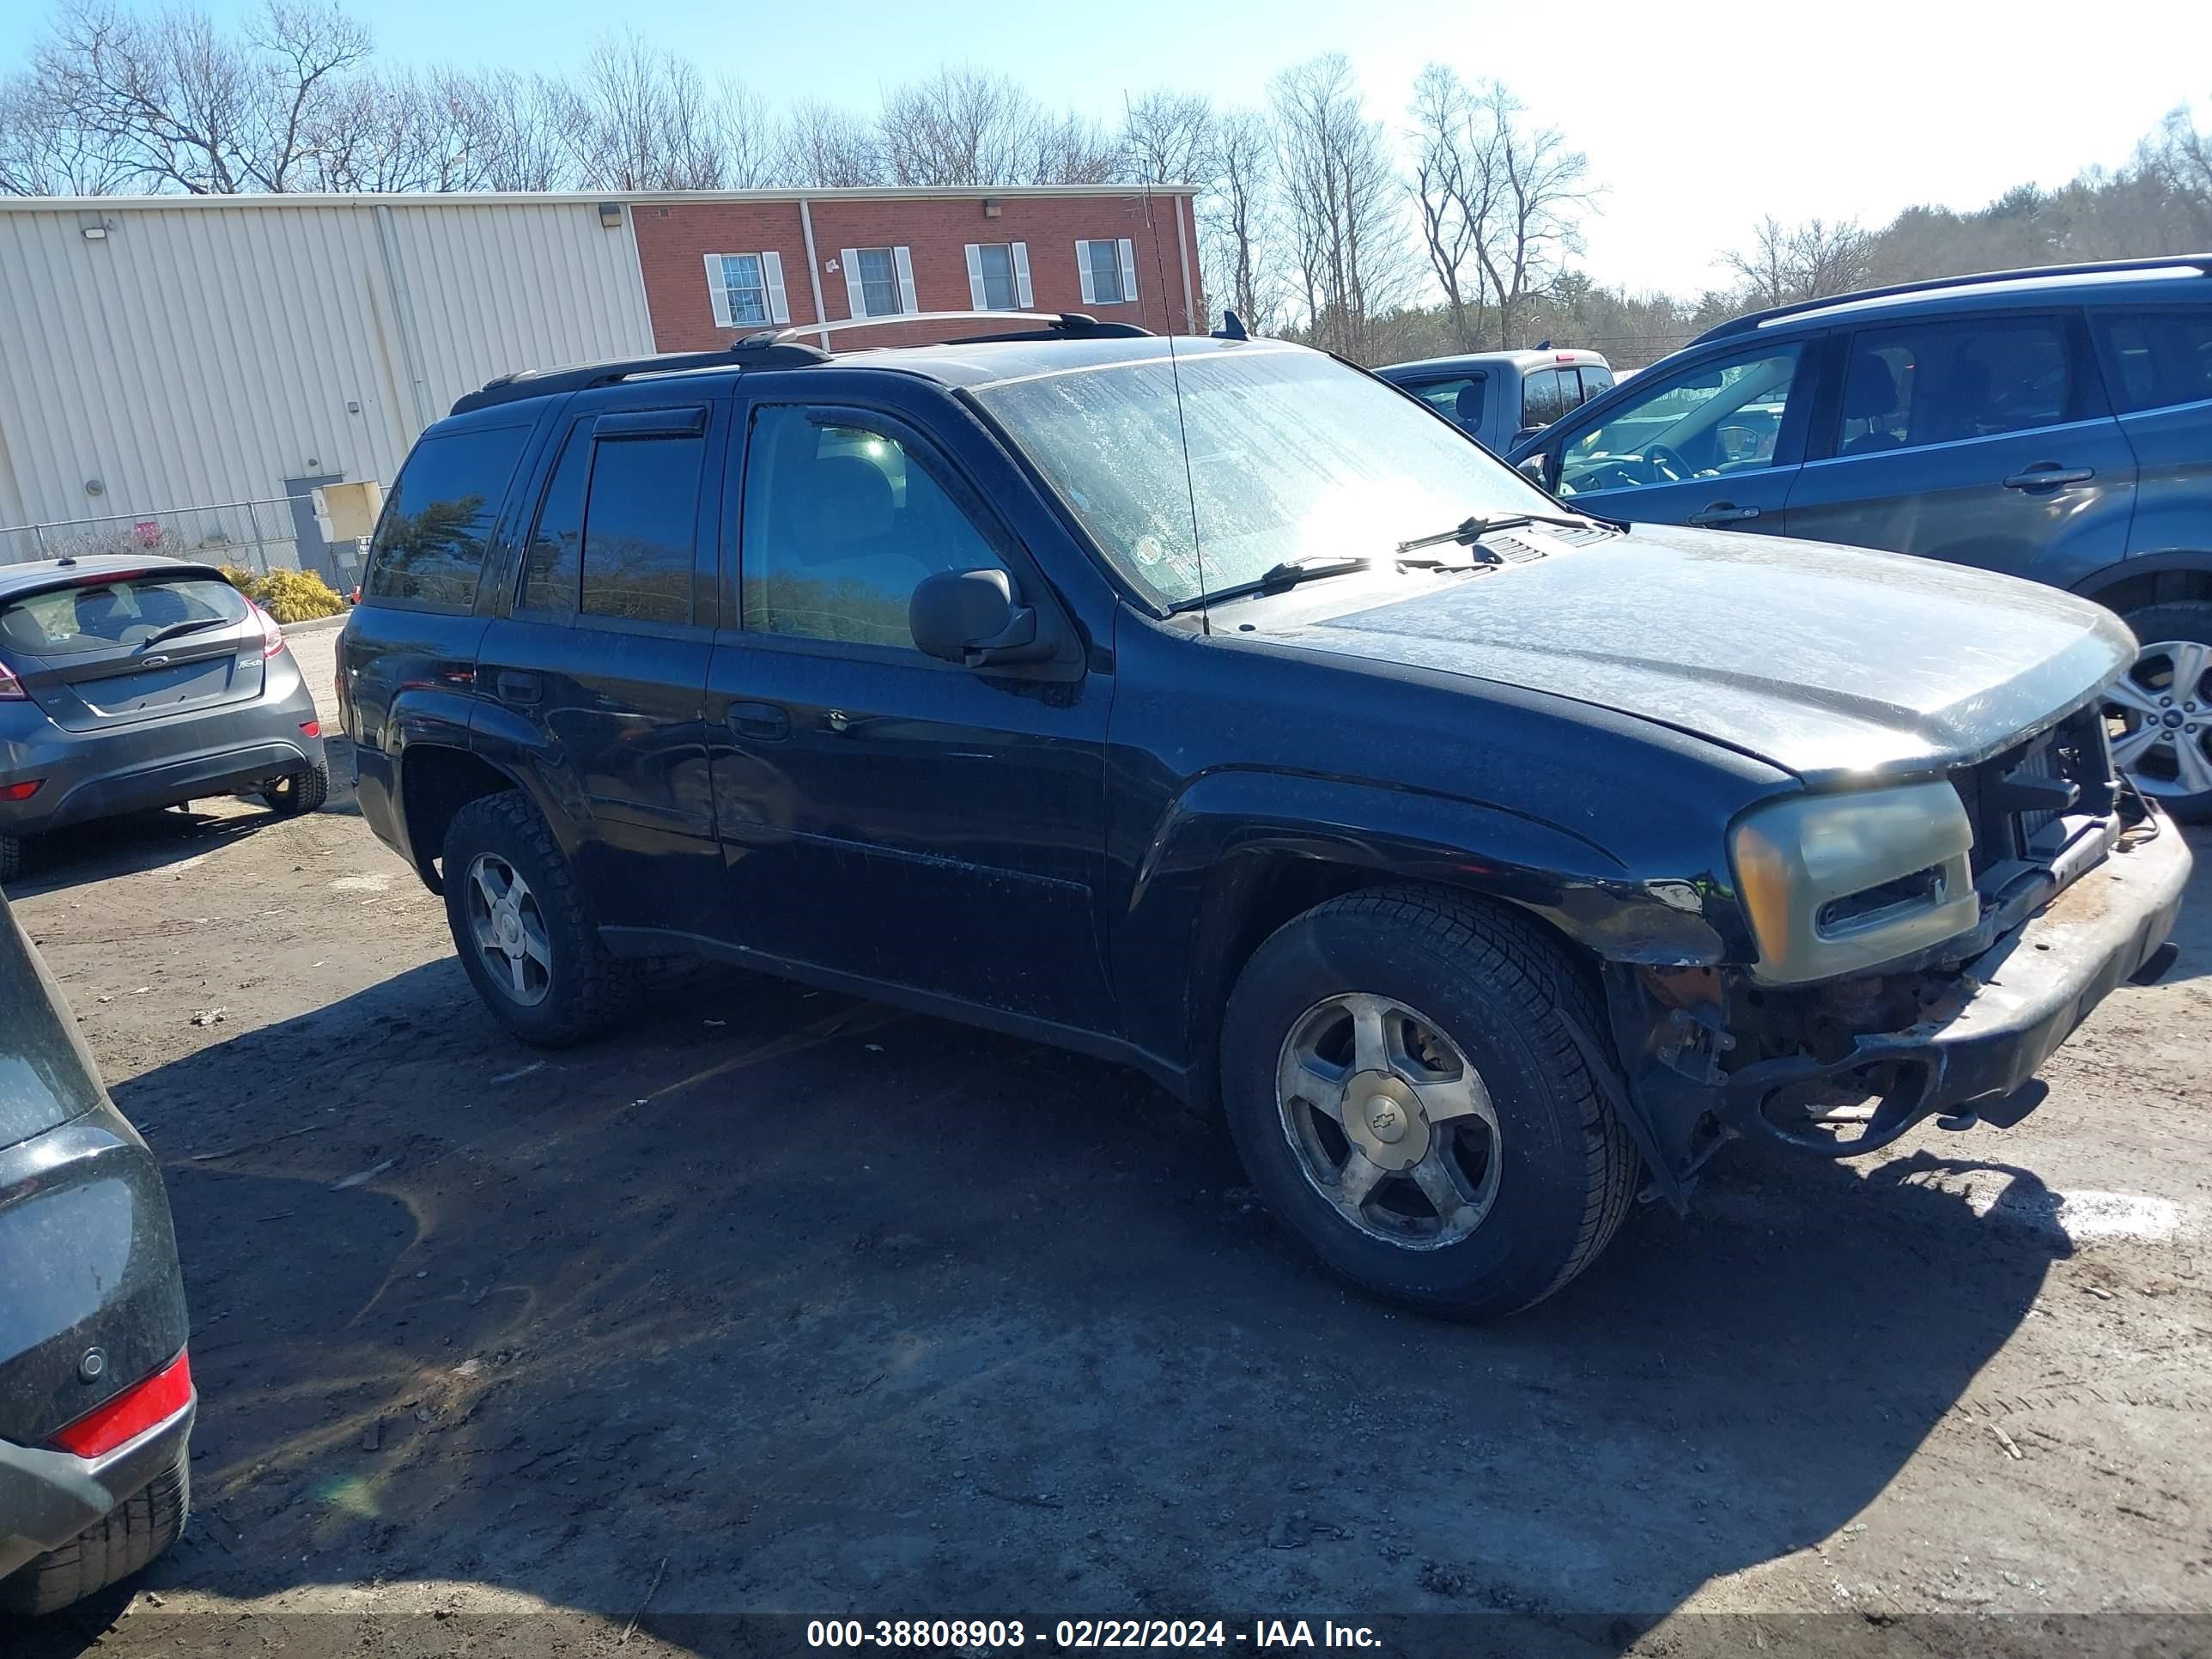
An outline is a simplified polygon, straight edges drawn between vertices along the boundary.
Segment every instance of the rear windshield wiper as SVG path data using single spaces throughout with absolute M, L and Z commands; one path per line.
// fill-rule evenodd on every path
M 137 648 L 142 651 L 154 645 L 173 637 L 222 625 L 234 620 L 218 616 L 179 622 L 161 628 L 141 641 Z
M 1376 562 L 1365 556 L 1329 556 L 1279 562 L 1256 578 L 1176 602 L 1169 607 L 1170 613 L 1178 614 L 1223 601 L 1260 593 L 1285 590 L 1302 582 L 1370 568 Z
M 1603 521 L 1582 517 L 1522 513 L 1492 517 L 1471 516 L 1452 529 L 1399 543 L 1396 550 L 1401 555 L 1452 542 L 1474 549 L 1482 538 L 1495 532 L 1541 523 L 1575 528 L 1601 527 Z

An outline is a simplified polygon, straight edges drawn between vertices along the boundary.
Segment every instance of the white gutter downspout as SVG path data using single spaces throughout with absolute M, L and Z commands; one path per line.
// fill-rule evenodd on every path
M 1189 252 L 1184 232 L 1184 216 L 1186 208 L 1193 205 L 1189 198 L 1176 198 L 1176 204 L 1178 249 L 1181 261 L 1185 313 L 1185 332 L 1189 333 L 1203 332 L 1198 322 L 1194 320 L 1194 300 Z
M 817 255 L 808 199 L 802 196 L 798 201 L 808 264 L 811 293 L 817 325 L 826 325 L 827 319 L 821 280 L 821 268 Z M 830 338 L 826 326 L 822 326 L 817 334 L 818 342 L 825 350 L 830 347 Z

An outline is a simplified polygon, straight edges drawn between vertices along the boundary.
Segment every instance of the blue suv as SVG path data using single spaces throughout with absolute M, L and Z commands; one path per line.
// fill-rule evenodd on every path
M 1999 570 L 2068 589 L 2119 611 L 2142 645 L 2135 667 L 2106 692 L 2114 756 L 2178 817 L 2212 821 L 2212 254 L 1996 273 L 1888 288 L 1776 308 L 1735 319 L 1521 443 L 1510 459 L 1575 507 L 1622 520 L 1689 525 L 1848 544 Z

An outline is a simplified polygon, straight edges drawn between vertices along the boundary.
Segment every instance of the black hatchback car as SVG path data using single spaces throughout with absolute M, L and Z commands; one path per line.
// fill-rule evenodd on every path
M 1511 457 L 1577 508 L 1628 520 L 1692 525 L 1841 543 L 1941 559 L 2027 577 L 2096 599 L 2120 613 L 2141 643 L 2136 663 L 2107 690 L 2116 756 L 2142 789 L 2183 819 L 2212 820 L 2212 255 L 1976 275 L 1855 293 L 1760 312 L 1731 321 L 1516 447 Z
M 189 1507 L 189 1439 L 197 1403 L 186 1351 L 186 1310 L 169 1209 L 155 1158 L 107 1097 L 55 987 L 0 896 L 0 1614 L 49 1613 L 141 1569 L 179 1537 Z
M 1219 1106 L 1265 1200 L 1331 1267 L 1370 1288 L 1455 1313 L 1501 1312 L 1548 1295 L 1601 1250 L 1640 1188 L 1679 1204 L 1706 1157 L 1733 1135 L 1832 1157 L 1884 1144 L 1931 1112 L 2007 1120 L 2032 1103 L 2031 1073 L 2111 987 L 2156 960 L 2190 865 L 2179 835 L 2112 774 L 2100 707 L 2135 647 L 2110 611 L 2036 585 L 1929 562 L 1573 515 L 1428 407 L 1323 355 L 1268 341 L 1147 338 L 1070 317 L 1026 337 L 832 356 L 789 341 L 495 382 L 423 434 L 392 492 L 340 649 L 341 700 L 368 822 L 444 896 L 457 949 L 486 1005 L 526 1041 L 573 1042 L 616 1018 L 641 957 L 684 952 L 760 968 L 1135 1063 L 1196 1105 Z

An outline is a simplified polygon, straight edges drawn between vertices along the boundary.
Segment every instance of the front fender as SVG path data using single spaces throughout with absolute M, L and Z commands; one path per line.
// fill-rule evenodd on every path
M 1136 873 L 1129 901 L 1132 916 L 1176 899 L 1229 858 L 1257 854 L 1323 860 L 1389 873 L 1394 878 L 1461 888 L 1512 902 L 1537 915 L 1602 960 L 1663 966 L 1711 966 L 1741 956 L 1750 945 L 1727 890 L 1717 836 L 1707 870 L 1640 872 L 1602 845 L 1567 828 L 1500 806 L 1435 793 L 1330 776 L 1225 768 L 1194 781 L 1163 813 Z

